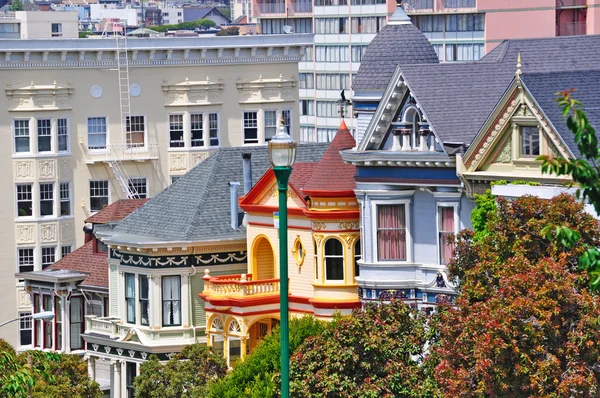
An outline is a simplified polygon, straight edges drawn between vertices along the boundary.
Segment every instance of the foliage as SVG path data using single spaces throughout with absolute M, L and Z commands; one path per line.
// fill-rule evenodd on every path
M 161 364 L 156 356 L 151 355 L 148 361 L 142 364 L 140 368 L 140 375 L 134 379 L 134 385 L 136 392 L 136 397 L 147 398 L 166 398 L 201 397 L 207 394 L 207 385 L 214 380 L 225 376 L 227 369 L 226 360 L 219 354 L 214 352 L 211 348 L 201 344 L 187 345 L 179 354 L 171 358 L 165 365 Z
M 425 314 L 409 307 L 399 301 L 393 301 L 389 304 L 377 303 L 366 305 L 364 310 L 355 310 L 351 316 L 336 317 L 323 333 L 308 340 L 297 349 L 291 360 L 290 369 L 290 392 L 292 396 L 305 397 L 359 397 L 363 398 L 396 397 L 428 397 L 437 395 L 435 383 L 428 375 L 428 367 L 422 365 L 426 343 L 429 338 Z
M 488 214 L 496 209 L 495 195 L 494 197 L 489 189 L 483 195 L 475 195 L 475 203 L 476 205 L 471 214 L 471 221 L 475 234 L 474 239 L 478 240 L 487 233 L 486 226 L 488 218 Z
M 518 180 L 507 182 L 509 181 L 503 180 L 496 180 L 498 181 L 493 181 L 492 180 L 491 185 L 495 186 L 502 185 L 522 185 L 535 186 L 539 186 L 542 185 L 538 182 L 532 181 Z
M 90 31 L 81 31 L 80 30 L 78 38 L 79 37 L 80 38 L 87 38 L 93 33 Z
M 559 176 L 564 175 L 570 175 L 575 183 L 579 185 L 577 196 L 584 199 L 594 206 L 596 213 L 600 215 L 600 151 L 595 130 L 591 125 L 580 101 L 574 99 L 571 95 L 574 90 L 572 89 L 558 93 L 557 103 L 562 107 L 562 114 L 566 121 L 567 127 L 574 135 L 575 142 L 582 156 L 578 159 L 565 159 L 561 157 L 543 156 L 537 158 L 542 161 L 542 172 L 547 173 L 553 173 Z M 579 265 L 591 275 L 590 286 L 596 290 L 600 289 L 600 250 L 594 246 L 586 246 L 585 251 L 579 259 Z M 574 245 L 578 237 L 561 226 L 555 226 L 556 236 L 564 241 Z
M 449 265 L 450 274 L 461 278 L 460 293 L 453 306 L 441 305 L 439 318 L 431 324 L 433 330 L 438 330 L 438 342 L 434 344 L 431 367 L 435 364 L 435 378 L 444 395 L 455 397 L 553 397 L 597 396 L 600 391 L 599 367 L 600 347 L 600 299 L 588 291 L 589 277 L 577 268 L 577 259 L 583 250 L 582 245 L 599 245 L 600 232 L 598 224 L 571 195 L 563 194 L 549 201 L 529 196 L 510 201 L 499 197 L 496 211 L 490 213 L 486 226 L 487 234 L 477 242 L 472 241 L 473 232 L 463 232 L 457 236 L 455 256 Z M 556 239 L 547 239 L 547 224 L 565 226 L 577 232 L 579 237 L 576 245 L 566 246 Z
M 209 396 L 213 398 L 236 398 L 240 397 L 253 398 L 266 398 L 275 397 L 278 389 L 277 381 L 273 378 L 280 369 L 280 328 L 276 328 L 242 361 L 238 361 L 234 369 L 227 376 L 211 386 Z M 292 353 L 299 347 L 306 338 L 317 335 L 324 330 L 326 324 L 310 316 L 305 316 L 301 318 L 291 318 L 290 323 L 290 352 Z
M 232 19 L 231 16 L 231 11 L 230 7 L 226 7 L 227 6 L 223 7 L 217 7 L 217 10 L 226 17 L 230 20 Z
M 88 377 L 87 364 L 79 356 L 38 351 L 29 351 L 16 355 L 14 349 L 4 341 L 0 339 L 0 395 L 19 398 L 29 396 L 37 398 L 53 397 L 96 398 L 101 396 L 99 385 Z
M 186 30 L 207 29 L 215 26 L 217 24 L 213 21 L 205 18 L 192 21 L 184 22 L 177 24 L 171 25 L 167 24 L 158 26 L 152 26 L 148 28 L 157 32 L 166 32 L 172 30 Z
M 216 36 L 238 36 L 239 34 L 239 28 L 237 27 L 230 27 L 221 30 L 216 33 Z
M 10 10 L 13 11 L 23 11 L 24 9 L 24 5 L 22 0 L 13 0 L 11 3 Z

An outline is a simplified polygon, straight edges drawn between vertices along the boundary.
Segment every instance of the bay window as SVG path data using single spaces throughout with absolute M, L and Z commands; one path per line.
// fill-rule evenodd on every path
M 191 122 L 191 147 L 203 147 L 204 145 L 203 119 L 203 114 L 190 114 Z
M 389 260 L 403 261 L 407 260 L 406 223 L 406 204 L 393 204 L 389 205 L 377 205 L 377 248 L 379 261 L 391 261 Z
M 162 278 L 162 308 L 163 326 L 181 326 L 181 280 L 180 276 L 166 276 Z
M 40 216 L 44 217 L 45 216 L 52 216 L 54 213 L 54 183 L 42 183 L 39 185 L 40 191 Z
M 50 152 L 52 147 L 51 142 L 51 119 L 38 119 L 37 122 L 38 144 L 38 152 Z
M 342 243 L 338 240 L 334 238 L 330 238 L 325 243 L 325 279 L 330 281 L 344 280 L 344 249 Z

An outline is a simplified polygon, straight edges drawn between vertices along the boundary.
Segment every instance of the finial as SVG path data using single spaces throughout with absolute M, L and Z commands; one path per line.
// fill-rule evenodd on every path
M 520 76 L 522 73 L 521 66 L 522 68 L 521 59 L 521 55 L 519 51 L 517 61 L 516 79 L 519 80 L 520 80 Z

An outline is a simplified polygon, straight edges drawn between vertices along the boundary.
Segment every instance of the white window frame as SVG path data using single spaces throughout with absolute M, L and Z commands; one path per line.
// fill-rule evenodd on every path
M 221 128 L 220 123 L 221 119 L 220 116 L 220 112 L 207 112 L 207 129 L 206 129 L 208 136 L 206 142 L 207 140 L 208 147 L 212 148 L 216 148 L 220 146 L 221 140 L 221 134 L 220 136 Z M 217 118 L 217 145 L 212 145 L 211 141 L 210 132 L 211 128 L 210 127 L 210 115 L 213 115 L 211 114 L 216 114 Z
M 32 118 L 13 118 L 12 123 L 13 147 L 13 154 L 17 155 L 27 155 L 32 153 L 32 131 L 31 133 L 32 125 Z M 16 136 L 16 121 L 27 121 L 27 129 L 28 133 L 27 137 L 29 142 L 29 150 L 22 152 L 17 152 L 16 138 L 25 136 Z
M 136 189 L 136 193 L 138 194 L 137 198 L 141 199 L 150 198 L 149 191 L 148 177 L 130 177 L 128 181 L 128 186 L 132 185 Z M 141 182 L 143 179 L 144 183 L 146 192 L 144 197 L 140 197 L 137 187 L 133 184 L 134 180 L 136 180 L 136 182 Z
M 62 153 L 70 153 L 70 119 L 67 117 L 57 117 L 56 120 L 56 125 L 57 147 L 57 152 Z M 59 128 L 59 121 L 61 120 L 65 120 L 66 124 L 65 126 L 66 130 L 66 144 L 67 146 L 65 150 L 61 150 L 60 147 L 60 143 L 59 139 L 61 136 L 59 133 L 60 129 Z
M 277 133 L 279 127 L 280 111 L 277 109 L 264 109 L 263 112 L 263 124 L 262 128 L 263 132 L 263 138 L 264 142 L 269 142 Z M 267 112 L 275 114 L 274 125 L 267 125 Z M 274 132 L 272 136 L 268 139 L 267 138 L 267 128 L 274 128 Z
M 53 135 L 53 122 L 52 118 L 35 118 L 36 137 L 37 145 L 36 152 L 40 154 L 47 154 L 55 152 L 54 150 Z M 50 146 L 49 150 L 45 151 L 40 151 L 40 137 L 49 137 L 50 141 Z M 40 135 L 40 122 L 45 122 L 49 123 L 47 127 L 43 127 L 44 129 L 49 128 L 49 134 Z
M 127 131 L 127 127 L 126 125 L 125 139 L 126 151 L 142 151 L 146 150 L 148 146 L 147 143 L 147 118 L 145 114 L 143 115 L 132 115 L 128 116 L 129 118 L 129 124 L 131 127 L 131 118 L 143 118 L 143 145 L 139 146 L 134 146 L 134 143 L 127 143 L 127 135 L 134 133 L 139 133 L 139 131 L 131 132 Z
M 91 199 L 92 201 L 91 189 L 91 185 L 89 185 L 93 182 L 107 182 L 108 194 L 108 199 L 107 206 L 111 204 L 111 196 L 110 181 L 106 179 L 92 179 L 88 180 L 88 194 L 89 202 L 88 200 L 89 209 L 91 213 L 95 213 L 102 210 L 103 209 L 97 210 L 92 210 Z M 98 196 L 92 196 L 95 197 L 100 197 Z
M 168 150 L 180 150 L 187 147 L 186 134 L 186 114 L 183 112 L 175 112 L 173 113 L 169 113 L 167 117 L 168 141 Z M 171 137 L 171 116 L 180 116 L 181 118 L 182 138 L 183 142 L 183 146 L 172 146 L 172 142 Z
M 61 258 L 63 258 L 67 256 L 73 252 L 73 245 L 69 245 L 71 244 L 67 245 L 61 245 L 60 247 L 61 251 L 60 256 L 61 254 Z M 65 248 L 68 248 L 69 250 L 69 252 L 65 254 L 64 251 Z
M 203 148 L 207 146 L 207 141 L 206 139 L 208 134 L 207 129 L 208 126 L 205 113 L 201 112 L 189 112 L 189 132 L 190 148 L 193 149 Z M 197 116 L 199 115 L 202 119 L 200 124 L 201 128 L 201 136 L 200 140 L 202 145 L 194 145 L 194 140 L 192 134 L 193 129 L 192 126 L 192 120 L 193 116 Z M 186 130 L 184 125 L 184 136 Z
M 436 204 L 436 222 L 437 260 L 438 265 L 442 265 L 442 258 L 440 240 L 440 231 L 441 215 L 440 208 L 454 208 L 454 220 L 453 233 L 456 234 L 459 232 L 459 212 L 458 210 L 459 206 L 459 202 L 439 202 L 439 200 Z
M 376 199 L 371 199 L 371 211 L 373 223 L 373 227 L 371 228 L 372 250 L 371 255 L 374 263 L 387 264 L 396 262 L 401 263 L 413 263 L 413 248 L 412 225 L 411 214 L 412 194 L 410 198 L 396 198 L 388 200 Z M 378 220 L 378 205 L 401 205 L 405 205 L 406 233 L 406 260 L 379 260 L 378 251 L 377 224 Z
M 18 247 L 17 250 L 17 272 L 21 273 L 22 272 L 30 272 L 28 271 L 22 271 L 20 267 L 23 266 L 33 266 L 32 271 L 36 271 L 36 252 L 35 247 Z M 31 250 L 32 254 L 31 259 L 33 263 L 31 265 L 27 264 L 21 264 L 21 250 Z
M 260 120 L 261 115 L 259 110 L 248 110 L 244 109 L 242 112 L 241 125 L 242 123 L 242 145 L 258 145 L 264 142 L 264 136 L 262 142 L 260 132 L 261 131 Z M 256 142 L 246 142 L 246 137 L 245 116 L 246 113 L 256 113 L 256 131 L 257 129 L 256 136 L 257 134 Z
M 15 186 L 15 208 L 16 218 L 21 219 L 19 220 L 26 219 L 34 219 L 36 212 L 36 207 L 35 202 L 36 194 L 35 183 L 16 183 Z M 31 197 L 30 201 L 31 201 L 32 214 L 27 216 L 19 216 L 19 199 L 18 186 L 21 185 L 29 185 L 31 188 Z
M 18 319 L 19 337 L 19 347 L 32 347 L 34 343 L 33 320 L 31 316 L 33 312 L 29 311 L 27 312 L 19 312 L 18 315 L 19 321 Z M 30 340 L 31 340 L 30 344 L 24 345 L 21 340 L 21 331 L 25 331 L 29 330 L 31 334 Z M 29 324 L 29 328 L 24 328 L 21 326 L 25 325 Z
M 110 131 L 109 116 L 87 116 L 86 119 L 86 137 L 87 141 L 88 151 L 94 153 L 103 153 L 109 151 L 110 135 Z M 90 148 L 89 135 L 89 120 L 98 118 L 104 118 L 105 122 L 105 148 Z M 98 133 L 92 133 L 95 134 L 100 134 Z
M 40 266 L 41 270 L 43 270 L 48 267 L 55 263 L 57 260 L 57 253 L 56 246 L 55 246 L 49 245 L 51 246 L 42 246 L 40 252 L 40 259 L 41 257 Z M 54 249 L 54 260 L 45 267 L 44 268 L 45 261 L 44 263 L 44 258 L 45 254 L 44 253 L 44 249 Z
M 73 215 L 73 197 L 72 186 L 71 181 L 59 181 L 58 189 L 59 205 L 59 212 L 58 216 L 61 217 L 72 217 Z M 63 215 L 62 212 L 62 203 L 67 201 L 63 199 L 61 195 L 62 193 L 62 185 L 67 183 L 68 189 L 69 214 L 67 215 Z
M 63 28 L 62 23 L 51 23 L 51 36 L 54 37 L 62 37 L 63 35 Z M 58 28 L 56 32 L 54 30 L 55 25 Z
M 40 182 L 38 185 L 38 200 L 39 218 L 49 218 L 56 217 L 56 184 L 53 182 Z M 42 200 L 47 201 L 49 199 L 42 199 L 42 195 L 43 193 L 41 189 L 42 185 L 50 185 L 52 189 L 48 192 L 50 192 L 52 196 L 51 202 L 52 200 L 52 213 L 48 215 L 41 215 L 42 209 Z

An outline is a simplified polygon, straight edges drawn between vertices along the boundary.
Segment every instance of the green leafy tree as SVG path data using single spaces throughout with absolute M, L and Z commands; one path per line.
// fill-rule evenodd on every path
M 23 11 L 24 9 L 24 5 L 22 0 L 13 0 L 11 3 L 10 10 L 13 11 Z
M 271 398 L 277 396 L 278 382 L 274 377 L 280 370 L 280 329 L 276 328 L 242 361 L 238 361 L 234 369 L 224 378 L 211 385 L 209 397 L 214 398 Z M 301 318 L 294 318 L 290 320 L 290 352 L 294 352 L 307 337 L 318 335 L 325 327 L 325 323 L 317 320 L 311 316 L 305 316 Z
M 389 304 L 378 303 L 366 305 L 364 310 L 355 310 L 351 316 L 337 317 L 320 335 L 309 339 L 295 351 L 290 363 L 290 375 L 291 379 L 290 392 L 293 397 L 345 397 L 375 398 L 388 397 L 426 397 L 437 396 L 435 381 L 429 376 L 428 365 L 423 365 L 426 343 L 430 337 L 429 330 L 426 326 L 426 315 L 398 301 L 393 301 Z
M 542 171 L 546 173 L 553 173 L 557 175 L 570 175 L 578 187 L 577 196 L 587 201 L 594 206 L 596 213 L 600 215 L 600 151 L 595 130 L 589 121 L 581 102 L 572 97 L 573 90 L 569 90 L 558 93 L 557 103 L 562 107 L 562 114 L 566 121 L 567 127 L 574 135 L 575 142 L 582 156 L 577 159 L 566 159 L 561 157 L 543 156 L 537 158 L 542 161 Z M 596 290 L 600 289 L 600 250 L 594 246 L 585 246 L 585 252 L 579 259 L 579 265 L 591 275 L 590 286 Z M 563 225 L 549 225 L 547 231 L 548 237 L 560 240 L 565 244 L 575 245 L 579 237 L 577 233 Z
M 203 29 L 207 29 L 215 26 L 217 24 L 213 21 L 205 18 L 199 20 L 184 22 L 173 25 L 168 24 L 157 26 L 152 26 L 148 28 L 158 32 L 166 32 L 172 30 L 193 30 L 201 28 Z
M 577 259 L 584 250 L 583 245 L 600 245 L 600 227 L 593 217 L 583 211 L 583 206 L 571 195 L 563 194 L 549 201 L 528 196 L 511 201 L 501 198 L 496 199 L 496 209 L 488 213 L 483 238 L 473 241 L 474 231 L 463 231 L 456 238 L 455 256 L 449 265 L 449 272 L 460 279 L 459 296 L 453 304 L 439 307 L 440 314 L 429 326 L 438 333 L 428 360 L 435 368 L 434 377 L 446 397 L 591 397 L 600 394 L 599 364 L 600 352 L 600 298 L 589 291 L 589 277 L 577 267 Z M 565 245 L 559 240 L 546 238 L 547 224 L 566 226 L 580 235 L 576 245 Z
M 134 379 L 134 386 L 136 393 L 136 397 L 147 398 L 182 398 L 203 397 L 207 395 L 207 387 L 210 382 L 225 376 L 227 369 L 226 361 L 220 354 L 216 353 L 210 348 L 201 344 L 187 345 L 179 354 L 172 358 L 164 365 L 159 362 L 156 356 L 152 355 L 147 362 L 143 363 L 140 368 L 140 375 Z

